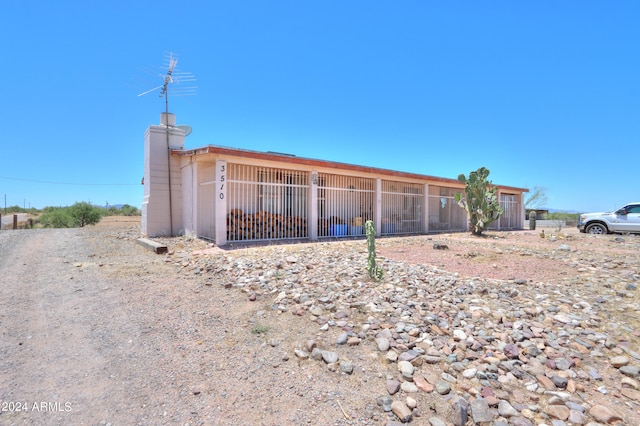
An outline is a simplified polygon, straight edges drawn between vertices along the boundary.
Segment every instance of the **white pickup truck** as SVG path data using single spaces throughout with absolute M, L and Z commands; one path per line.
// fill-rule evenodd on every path
M 580 231 L 592 234 L 623 233 L 640 233 L 640 202 L 634 202 L 626 205 L 612 212 L 585 213 L 580 215 L 577 226 Z

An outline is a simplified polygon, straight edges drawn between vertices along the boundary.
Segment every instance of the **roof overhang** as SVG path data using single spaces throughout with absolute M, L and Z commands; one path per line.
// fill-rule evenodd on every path
M 201 156 L 209 154 L 247 158 L 266 161 L 282 162 L 319 168 L 327 168 L 380 175 L 390 177 L 405 178 L 421 180 L 427 182 L 433 182 L 444 183 L 456 186 L 464 186 L 461 182 L 456 179 L 446 178 L 420 174 L 352 164 L 308 158 L 274 152 L 267 152 L 247 150 L 220 146 L 208 145 L 209 146 L 186 150 L 172 150 L 170 154 L 178 156 Z M 521 193 L 528 192 L 528 189 L 502 185 L 496 185 L 501 191 L 509 191 Z

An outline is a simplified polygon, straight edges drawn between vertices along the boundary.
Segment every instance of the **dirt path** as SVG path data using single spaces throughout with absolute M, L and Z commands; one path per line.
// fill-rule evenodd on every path
M 105 402 L 121 389 L 125 388 L 121 377 L 111 376 L 110 371 L 118 362 L 117 351 L 127 345 L 127 335 L 113 332 L 124 323 L 131 327 L 135 325 L 123 310 L 120 294 L 114 282 L 103 279 L 97 266 L 81 265 L 90 249 L 78 230 L 40 230 L 2 233 L 2 258 L 0 265 L 3 284 L 0 290 L 0 314 L 2 322 L 2 340 L 0 345 L 3 382 L 0 388 L 0 399 L 3 403 L 0 421 L 14 423 L 66 423 L 74 420 L 94 422 L 109 418 L 110 405 Z
M 349 394 L 349 378 L 338 375 L 327 377 L 326 368 L 320 363 L 299 366 L 292 354 L 293 347 L 300 347 L 317 333 L 317 326 L 296 316 L 281 325 L 270 310 L 270 300 L 252 302 L 235 290 L 204 280 L 192 271 L 184 272 L 161 256 L 141 247 L 131 238 L 120 238 L 116 229 L 85 228 L 60 230 L 23 230 L 0 232 L 0 424 L 43 424 L 76 425 L 99 424 L 222 424 L 227 425 L 258 424 L 349 424 L 336 401 L 361 413 L 369 402 Z M 291 340 L 283 341 L 271 337 L 284 334 Z M 255 327 L 265 324 L 264 334 Z

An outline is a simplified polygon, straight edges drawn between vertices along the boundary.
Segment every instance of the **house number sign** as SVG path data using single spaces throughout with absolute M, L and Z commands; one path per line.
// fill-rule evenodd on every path
M 221 160 L 217 162 L 217 172 L 218 176 L 217 177 L 219 191 L 218 189 L 218 195 L 219 199 L 224 200 L 226 192 L 225 188 L 226 182 L 226 175 L 227 167 L 226 161 Z

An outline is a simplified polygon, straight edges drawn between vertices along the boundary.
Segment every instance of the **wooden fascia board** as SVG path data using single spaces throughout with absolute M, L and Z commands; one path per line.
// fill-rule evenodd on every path
M 394 177 L 406 179 L 414 179 L 421 182 L 428 183 L 445 183 L 450 186 L 464 188 L 464 184 L 455 179 L 439 177 L 372 167 L 324 160 L 313 159 L 294 156 L 289 156 L 270 153 L 238 149 L 209 145 L 209 146 L 187 150 L 172 150 L 170 154 L 180 156 L 197 156 L 209 154 L 213 154 L 275 162 L 288 164 L 292 163 L 317 168 L 345 170 L 389 177 Z M 501 185 L 495 185 L 503 191 L 524 192 L 528 192 L 528 189 Z

